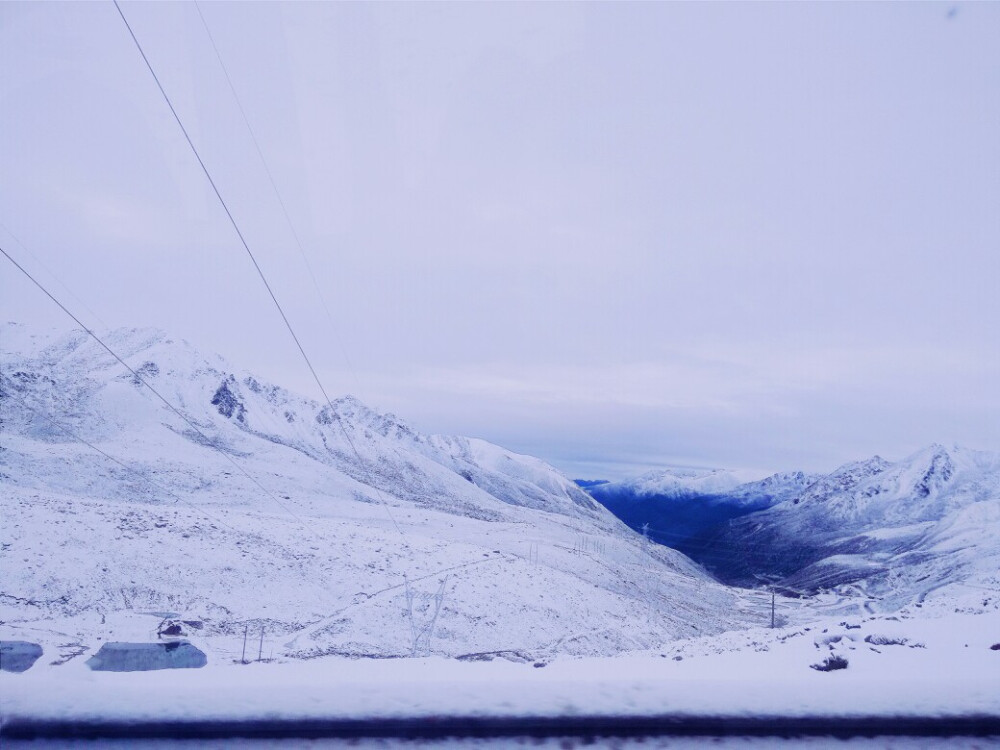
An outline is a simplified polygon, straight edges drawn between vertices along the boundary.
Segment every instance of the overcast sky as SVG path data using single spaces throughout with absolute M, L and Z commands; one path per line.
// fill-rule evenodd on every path
M 821 470 L 876 453 L 895 459 L 935 440 L 1000 451 L 1000 3 L 649 3 L 277 4 L 236 2 L 201 6 L 311 265 L 322 300 L 293 238 L 194 4 L 123 4 L 123 9 L 331 393 L 352 393 L 426 431 L 475 435 L 544 458 L 575 476 L 616 477 L 667 464 Z M 0 3 L 0 243 L 93 326 L 158 326 L 291 388 L 318 397 L 316 387 L 111 3 L 4 3 Z M 0 257 L 0 312 L 4 319 L 67 327 L 59 311 Z

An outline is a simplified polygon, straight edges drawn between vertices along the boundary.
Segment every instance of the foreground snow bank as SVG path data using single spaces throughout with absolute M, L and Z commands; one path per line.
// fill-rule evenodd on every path
M 566 716 L 684 714 L 744 716 L 935 716 L 1000 715 L 1000 652 L 989 648 L 1000 640 L 1000 611 L 976 615 L 954 614 L 916 619 L 831 620 L 804 627 L 746 631 L 677 642 L 667 650 L 618 657 L 558 658 L 550 662 L 462 661 L 440 658 L 374 660 L 331 657 L 296 663 L 243 665 L 213 662 L 203 669 L 120 674 L 90 672 L 80 659 L 60 667 L 39 667 L 17 675 L 0 675 L 3 719 L 112 719 L 143 721 L 202 719 L 401 717 L 412 716 Z M 848 668 L 826 673 L 809 668 L 832 654 L 847 659 Z

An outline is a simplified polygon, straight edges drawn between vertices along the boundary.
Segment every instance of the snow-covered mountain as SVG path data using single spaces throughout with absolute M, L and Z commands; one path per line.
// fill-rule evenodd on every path
M 432 651 L 453 655 L 500 651 L 520 654 L 605 653 L 655 645 L 682 635 L 720 631 L 746 622 L 737 597 L 676 551 L 647 544 L 564 476 L 543 462 L 476 439 L 425 435 L 393 415 L 378 413 L 350 396 L 325 405 L 287 391 L 155 330 L 116 330 L 101 336 L 139 375 L 130 373 L 83 331 L 53 337 L 11 323 L 0 328 L 1 507 L 0 637 L 28 637 L 72 653 L 138 629 L 154 634 L 159 613 L 187 620 L 218 649 L 234 649 L 246 628 L 263 633 L 276 657 L 306 657 L 329 653 L 395 655 Z M 166 407 L 141 381 L 145 380 L 182 413 L 186 421 Z
M 781 502 L 798 497 L 808 488 L 822 479 L 821 475 L 798 471 L 777 473 L 763 479 L 742 484 L 726 492 L 723 497 L 728 502 L 745 506 L 770 507 Z
M 767 508 L 801 491 L 816 478 L 801 472 L 778 474 L 756 481 L 744 482 L 748 472 L 726 470 L 682 469 L 671 468 L 645 474 L 637 478 L 620 482 L 596 484 L 586 489 L 591 495 L 633 529 L 645 533 L 653 540 L 699 558 L 700 543 L 689 549 L 688 541 L 728 520 Z
M 638 498 L 655 496 L 663 498 L 681 498 L 721 494 L 729 491 L 746 482 L 755 475 L 751 472 L 733 470 L 686 467 L 669 467 L 651 471 L 632 479 L 601 484 L 594 488 L 605 494 L 613 494 Z
M 713 492 L 703 488 L 719 486 L 720 471 L 694 477 L 687 488 L 656 473 L 626 482 L 601 484 L 587 490 L 633 529 L 646 528 L 651 539 L 685 553 L 727 583 L 745 586 L 760 585 L 759 576 L 782 580 L 786 589 L 802 591 L 857 585 L 880 600 L 887 610 L 924 598 L 931 591 L 961 587 L 964 592 L 1000 589 L 1000 463 L 1000 455 L 935 444 L 895 463 L 878 456 L 844 465 L 826 476 L 789 472 Z
M 185 342 L 175 342 L 159 331 L 112 331 L 107 343 L 171 403 L 187 411 L 204 435 L 170 413 L 140 382 L 83 331 L 45 347 L 35 359 L 10 359 L 5 386 L 28 407 L 34 406 L 88 439 L 126 433 L 139 440 L 153 421 L 198 443 L 208 438 L 229 451 L 231 441 L 257 437 L 332 466 L 369 488 L 355 490 L 375 500 L 374 488 L 412 502 L 448 512 L 493 516 L 501 512 L 495 501 L 579 517 L 607 520 L 597 504 L 585 493 L 540 460 L 513 454 L 481 440 L 421 435 L 392 414 L 378 414 L 350 396 L 335 401 L 331 408 L 265 383 L 246 373 L 238 377 L 221 359 L 203 357 Z M 25 409 L 12 408 L 7 416 L 9 430 L 45 439 L 60 431 Z M 472 483 L 490 497 L 470 504 L 467 483 Z M 391 441 L 395 450 L 373 453 L 373 443 Z M 124 403 L 135 391 L 144 402 Z M 235 436 L 229 436 L 223 425 L 236 428 Z M 13 356 L 12 339 L 3 346 Z M 366 459 L 359 463 L 355 449 Z
M 756 572 L 783 576 L 786 587 L 810 590 L 862 581 L 868 591 L 891 604 L 925 596 L 928 591 L 953 585 L 990 590 L 1000 585 L 1000 456 L 955 446 L 932 445 L 896 463 L 878 457 L 850 463 L 767 509 L 729 521 L 694 540 L 704 548 L 716 550 L 713 568 L 727 581 L 751 583 Z

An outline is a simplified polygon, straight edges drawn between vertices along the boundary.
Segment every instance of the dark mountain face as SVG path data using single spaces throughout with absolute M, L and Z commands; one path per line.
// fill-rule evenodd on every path
M 635 482 L 596 485 L 588 488 L 592 496 L 629 526 L 656 542 L 681 551 L 724 581 L 755 581 L 754 573 L 774 572 L 770 553 L 758 559 L 751 554 L 751 546 L 740 540 L 735 541 L 724 531 L 743 519 L 751 519 L 758 513 L 799 495 L 819 478 L 800 472 L 775 474 L 763 480 L 743 484 L 724 492 L 707 493 L 692 489 L 679 491 L 675 489 L 670 494 L 651 492 Z M 799 564 L 801 555 L 798 551 L 777 567 L 782 570 L 793 570 Z
M 767 510 L 729 519 L 710 527 L 682 541 L 676 548 L 695 560 L 720 581 L 734 586 L 753 586 L 758 584 L 761 577 L 771 580 L 787 580 L 801 570 L 827 556 L 824 545 L 814 538 L 806 535 L 797 538 L 786 535 L 779 525 L 773 525 L 762 520 Z
M 923 590 L 926 581 L 961 580 L 967 570 L 980 565 L 964 551 L 996 547 L 983 541 L 996 535 L 995 519 L 1000 515 L 1000 456 L 934 445 L 895 463 L 877 457 L 848 464 L 823 477 L 797 473 L 778 475 L 713 495 L 689 491 L 667 495 L 654 493 L 634 482 L 590 487 L 589 493 L 636 531 L 645 529 L 650 539 L 685 553 L 726 584 L 744 586 L 758 585 L 761 576 L 779 580 L 788 590 L 813 591 L 859 582 L 888 594 L 906 578 L 914 589 Z
M 691 494 L 682 496 L 657 494 L 649 495 L 637 495 L 626 489 L 613 486 L 599 485 L 587 488 L 593 497 L 634 530 L 644 533 L 652 540 L 663 545 L 683 550 L 689 540 L 694 540 L 728 520 L 740 517 L 771 506 L 767 497 L 754 498 L 747 501 L 742 498 L 734 499 L 725 494 Z M 698 556 L 688 555 L 697 560 Z

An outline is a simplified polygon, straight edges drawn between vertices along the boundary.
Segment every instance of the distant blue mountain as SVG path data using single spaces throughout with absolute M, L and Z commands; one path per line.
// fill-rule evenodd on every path
M 624 482 L 581 485 L 599 502 L 634 530 L 644 533 L 653 541 L 681 551 L 713 572 L 722 580 L 742 580 L 758 570 L 748 571 L 743 555 L 731 536 L 723 538 L 722 531 L 732 522 L 796 497 L 818 478 L 801 472 L 777 474 L 759 481 L 739 484 L 738 476 L 727 472 L 696 470 L 665 470 Z
M 919 606 L 929 594 L 952 584 L 996 590 L 996 572 L 1000 567 L 1000 454 L 934 444 L 894 463 L 878 456 L 846 464 L 827 475 L 779 474 L 757 482 L 734 484 L 732 473 L 689 469 L 656 472 L 625 482 L 604 484 L 589 488 L 590 495 L 634 529 L 646 532 L 650 539 L 683 552 L 728 585 L 757 586 L 761 576 L 777 581 L 786 592 L 811 592 L 856 584 L 890 609 L 912 600 Z

